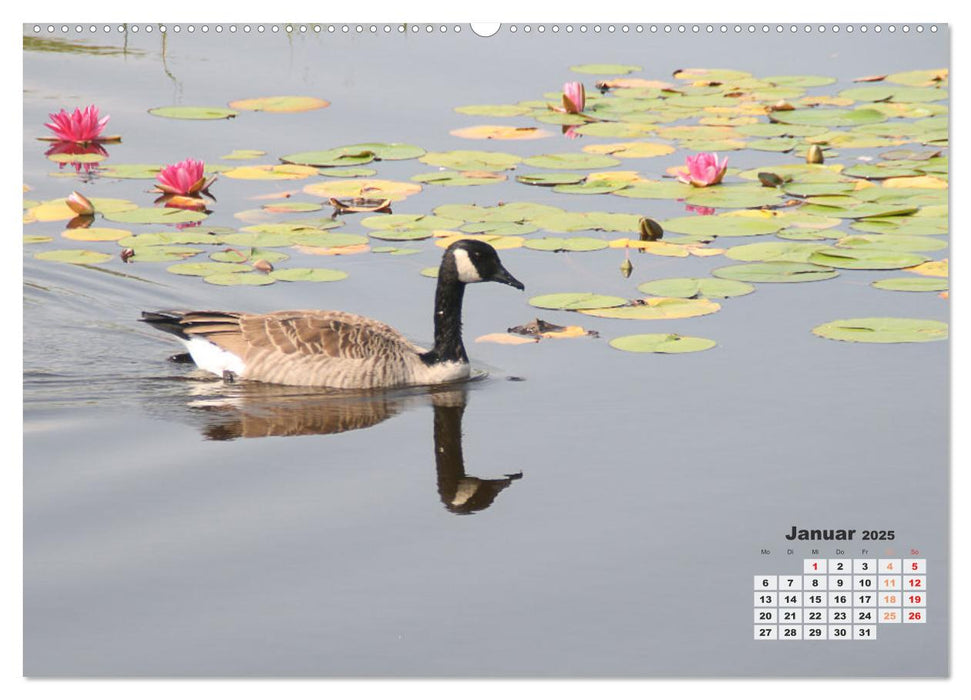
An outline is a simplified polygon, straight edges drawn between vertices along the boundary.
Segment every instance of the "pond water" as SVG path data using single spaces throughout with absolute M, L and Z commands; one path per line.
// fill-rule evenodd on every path
M 948 321 L 948 302 L 934 293 L 889 292 L 869 285 L 902 271 L 845 270 L 826 282 L 763 285 L 707 316 L 653 322 L 598 318 L 529 306 L 532 295 L 575 290 L 638 298 L 637 283 L 668 277 L 703 277 L 732 260 L 631 253 L 632 276 L 620 275 L 624 249 L 558 254 L 521 248 L 500 251 L 502 261 L 527 289 L 477 284 L 466 293 L 464 335 L 479 380 L 458 387 L 352 395 L 223 383 L 165 359 L 181 346 L 137 321 L 141 310 L 185 308 L 267 311 L 292 308 L 340 309 L 379 319 L 428 344 L 435 282 L 418 274 L 442 256 L 432 240 L 402 243 L 416 255 L 361 254 L 319 258 L 289 250 L 294 264 L 349 272 L 340 283 L 226 287 L 166 272 L 167 263 L 122 263 L 117 244 L 63 240 L 64 221 L 36 221 L 23 230 L 55 241 L 24 246 L 25 674 L 33 676 L 929 676 L 947 673 L 948 343 L 845 343 L 819 338 L 810 329 L 836 319 L 888 316 Z M 532 141 L 470 141 L 448 132 L 477 124 L 536 125 L 532 120 L 460 115 L 455 106 L 541 100 L 568 80 L 601 79 L 569 71 L 571 65 L 607 62 L 643 66 L 631 76 L 665 81 L 686 64 L 766 75 L 813 74 L 839 79 L 809 94 L 834 95 L 861 76 L 948 66 L 949 33 L 690 35 L 509 33 L 479 39 L 470 32 L 369 34 L 144 32 L 49 35 L 24 27 L 24 179 L 30 200 L 62 199 L 72 191 L 152 205 L 151 180 L 97 177 L 45 159 L 48 113 L 94 103 L 110 116 L 107 165 L 201 159 L 214 164 L 234 149 L 262 149 L 266 164 L 285 154 L 368 142 L 405 142 L 431 151 L 492 150 L 527 156 L 631 139 L 560 136 Z M 933 581 L 925 625 L 886 625 L 871 645 L 751 642 L 750 580 L 774 565 L 760 551 L 782 552 L 791 526 L 895 529 L 897 554 L 919 547 Z M 428 186 L 393 207 L 395 214 L 427 214 L 442 204 L 536 201 L 571 211 L 605 211 L 664 219 L 688 215 L 680 201 L 560 193 L 515 182 L 520 167 L 505 182 L 473 187 Z M 172 105 L 223 106 L 236 99 L 289 94 L 325 98 L 327 109 L 288 114 L 243 111 L 233 120 L 191 121 L 150 116 L 148 108 Z M 308 181 L 259 182 L 219 177 L 206 225 L 240 228 L 234 213 L 261 206 L 254 196 L 302 188 Z M 607 346 L 617 336 L 650 332 L 698 335 L 718 341 L 710 351 L 681 355 L 626 353 Z M 474 338 L 535 319 L 596 330 L 600 338 L 547 339 L 523 346 L 474 342 Z M 112 252 L 109 262 L 81 267 L 34 259 L 39 250 L 73 247 Z M 804 162 L 794 155 L 745 149 L 727 152 L 733 169 Z M 659 178 L 689 152 L 680 148 L 667 156 L 626 161 L 619 168 Z M 383 179 L 404 181 L 435 169 L 413 159 L 370 164 Z M 851 165 L 874 150 L 846 148 L 829 161 Z M 339 232 L 364 234 L 363 214 L 351 214 Z M 103 223 L 143 233 L 165 227 Z M 584 231 L 579 234 L 609 240 L 626 234 Z M 730 239 L 729 245 L 780 238 Z

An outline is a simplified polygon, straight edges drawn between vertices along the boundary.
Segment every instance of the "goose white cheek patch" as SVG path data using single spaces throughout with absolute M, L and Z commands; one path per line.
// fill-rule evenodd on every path
M 472 283 L 483 281 L 474 264 L 465 250 L 459 249 L 454 251 L 454 256 L 458 273 L 459 280 L 464 283 Z

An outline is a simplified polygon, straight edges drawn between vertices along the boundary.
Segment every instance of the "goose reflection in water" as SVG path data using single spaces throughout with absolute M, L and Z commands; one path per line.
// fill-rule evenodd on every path
M 462 427 L 468 389 L 464 384 L 388 392 L 363 392 L 331 391 L 252 383 L 226 384 L 220 380 L 196 384 L 196 393 L 203 396 L 190 403 L 190 407 L 203 417 L 202 430 L 208 440 L 227 440 L 281 436 L 320 435 L 370 428 L 398 414 L 409 404 L 427 401 L 431 403 L 434 416 L 433 433 L 438 495 L 446 509 L 455 514 L 471 514 L 490 507 L 500 492 L 522 477 L 522 473 L 508 474 L 494 480 L 466 475 L 462 444 Z

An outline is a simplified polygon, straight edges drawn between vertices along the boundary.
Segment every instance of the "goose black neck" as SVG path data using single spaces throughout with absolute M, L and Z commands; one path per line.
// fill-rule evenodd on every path
M 467 363 L 468 361 L 461 334 L 463 297 L 466 285 L 462 282 L 443 265 L 439 275 L 435 299 L 434 326 L 434 348 L 421 356 L 426 365 L 447 362 L 458 362 Z

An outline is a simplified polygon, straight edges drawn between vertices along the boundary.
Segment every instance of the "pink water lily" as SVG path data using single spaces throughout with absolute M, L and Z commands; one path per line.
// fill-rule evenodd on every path
M 728 159 L 719 160 L 717 153 L 699 153 L 698 155 L 686 157 L 686 170 L 682 170 L 676 178 L 682 182 L 698 187 L 705 187 L 721 183 L 727 169 Z
M 75 108 L 74 112 L 70 113 L 63 109 L 57 113 L 49 114 L 51 122 L 44 125 L 51 130 L 59 141 L 78 143 L 86 143 L 98 140 L 110 116 L 99 117 L 99 109 L 92 104 L 83 109 Z
M 584 110 L 585 104 L 585 90 L 582 82 L 566 82 L 563 87 L 562 101 L 563 105 L 563 111 L 570 114 L 579 114 Z
M 215 179 L 214 177 L 207 180 L 204 173 L 205 167 L 205 162 L 191 159 L 187 159 L 178 163 L 164 167 L 156 177 L 158 190 L 169 195 L 196 196 L 201 192 L 205 192 Z

